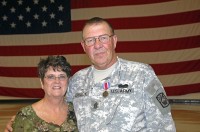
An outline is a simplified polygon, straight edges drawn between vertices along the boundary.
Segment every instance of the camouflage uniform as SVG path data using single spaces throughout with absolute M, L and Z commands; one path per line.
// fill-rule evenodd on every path
M 71 78 L 68 90 L 68 101 L 73 101 L 75 112 L 77 117 L 78 127 L 80 132 L 134 132 L 138 131 L 143 132 L 163 132 L 167 131 L 174 132 L 176 131 L 173 119 L 172 118 L 169 103 L 162 85 L 155 74 L 153 70 L 149 65 L 141 63 L 129 61 L 120 58 L 119 57 L 115 68 L 111 75 L 104 79 L 99 83 L 95 83 L 93 77 L 93 71 L 95 67 L 91 66 L 82 70 L 78 72 Z M 106 82 L 109 82 L 110 86 L 107 91 L 108 91 L 108 96 L 103 97 L 104 90 L 105 91 L 104 87 Z

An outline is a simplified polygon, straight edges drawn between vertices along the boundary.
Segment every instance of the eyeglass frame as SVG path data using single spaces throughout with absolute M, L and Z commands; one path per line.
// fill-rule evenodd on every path
M 104 44 L 107 43 L 107 42 L 101 42 L 103 41 L 99 38 L 105 36 L 107 37 L 108 36 L 108 43 L 110 39 L 110 38 L 114 36 L 115 34 L 110 35 L 106 34 L 101 35 L 92 37 L 89 37 L 83 40 L 84 44 L 87 46 L 91 46 L 95 45 L 96 41 L 96 39 L 100 40 L 98 41 Z M 94 40 L 94 44 L 90 44 L 88 45 L 86 40 L 89 39 L 88 40 L 90 39 Z
M 45 78 L 50 81 L 54 81 L 58 78 L 59 81 L 63 81 L 67 80 L 68 77 L 65 75 L 61 75 L 57 77 L 53 75 L 48 75 L 43 78 Z

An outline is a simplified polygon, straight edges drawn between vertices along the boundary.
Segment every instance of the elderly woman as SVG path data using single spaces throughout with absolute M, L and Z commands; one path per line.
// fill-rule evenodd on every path
M 76 123 L 76 118 L 74 113 L 72 104 L 70 103 L 66 103 L 65 96 L 67 90 L 68 82 L 69 77 L 71 72 L 70 65 L 66 60 L 66 58 L 62 56 L 49 56 L 49 57 L 45 59 L 41 59 L 38 65 L 38 72 L 41 84 L 42 89 L 43 89 L 45 94 L 43 98 L 39 101 L 31 105 L 25 107 L 20 110 L 17 114 L 15 118 L 14 122 L 12 126 L 13 127 L 13 131 L 20 132 L 36 132 L 40 131 L 41 132 L 45 131 L 62 132 L 74 132 L 78 131 Z

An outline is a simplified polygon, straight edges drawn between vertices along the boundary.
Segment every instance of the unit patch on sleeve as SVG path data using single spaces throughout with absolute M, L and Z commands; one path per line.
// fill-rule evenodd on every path
M 163 108 L 166 108 L 169 104 L 169 102 L 167 98 L 163 92 L 161 93 L 159 93 L 156 97 L 156 98 Z

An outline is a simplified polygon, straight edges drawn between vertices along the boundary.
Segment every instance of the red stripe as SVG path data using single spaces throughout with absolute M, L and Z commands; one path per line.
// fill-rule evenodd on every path
M 154 69 L 156 74 L 158 75 L 162 75 L 177 74 L 191 72 L 200 71 L 200 59 L 196 60 L 189 61 L 179 62 L 172 63 L 156 64 L 151 64 L 152 68 Z
M 82 1 L 78 0 L 72 0 L 71 3 L 71 7 L 72 9 L 81 8 L 90 8 L 99 7 L 114 6 L 130 5 L 148 4 L 159 3 L 171 1 L 175 1 L 173 0 L 114 0 L 111 2 L 107 0 L 86 0 Z
M 200 16 L 199 18 L 200 10 L 195 10 L 197 11 L 184 12 L 180 13 L 176 13 L 164 15 L 156 16 L 141 17 L 123 18 L 114 18 L 106 19 L 111 23 L 112 23 L 114 29 L 136 29 L 151 28 L 162 27 L 180 25 L 193 23 L 200 22 Z M 82 30 L 82 28 L 85 22 L 85 20 L 78 20 L 72 22 L 72 31 L 78 31 Z M 124 24 L 124 22 L 128 23 L 130 24 Z
M 0 67 L 0 76 L 9 77 L 38 77 L 37 70 L 37 68 L 35 67 Z M 83 66 L 79 65 L 81 66 L 72 66 L 72 75 L 79 70 L 84 68 L 88 66 L 86 65 L 87 66 Z
M 37 70 L 37 68 L 35 67 L 0 67 L 0 76 L 9 77 L 38 77 Z
M 151 64 L 152 68 L 154 69 L 156 74 L 159 75 L 168 75 L 173 74 L 186 73 L 191 72 L 200 71 L 200 61 L 199 59 L 197 60 L 188 61 L 182 62 L 169 63 L 161 64 Z M 37 68 L 31 67 L 0 67 L 0 76 L 13 77 L 37 77 Z M 72 75 L 76 72 L 88 66 L 89 65 L 81 65 L 77 66 L 72 66 Z
M 21 97 L 34 98 L 42 98 L 44 95 L 44 91 L 41 89 L 40 88 L 38 89 L 22 88 L 12 88 L 4 87 L 0 87 L 0 95 L 5 96 Z
M 187 49 L 196 48 L 200 47 L 200 36 L 191 36 L 193 37 L 178 38 L 165 40 L 161 40 L 143 41 L 136 41 L 122 42 L 118 42 L 116 50 L 116 52 L 120 53 L 133 52 L 152 52 L 169 51 L 176 50 Z
M 43 45 L 21 46 L 0 46 L 1 49 L 0 56 L 30 56 L 47 55 L 56 55 L 69 54 L 84 53 L 84 52 L 80 44 L 58 44 L 56 45 Z
M 183 85 L 179 86 L 165 87 L 165 90 L 168 96 L 172 96 L 181 95 L 192 93 L 200 92 L 200 83 L 196 83 L 198 84 Z
M 180 38 L 164 40 L 143 41 L 134 41 L 118 42 L 116 50 L 116 52 L 120 53 L 135 52 L 146 52 L 167 51 L 184 49 L 188 49 L 200 47 L 200 36 L 194 36 L 190 37 Z M 59 52 L 59 55 L 66 54 L 85 54 L 80 44 L 76 43 L 77 44 L 65 44 L 51 45 L 25 46 L 0 46 L 1 49 L 0 56 L 29 56 L 48 55 L 57 55 Z

